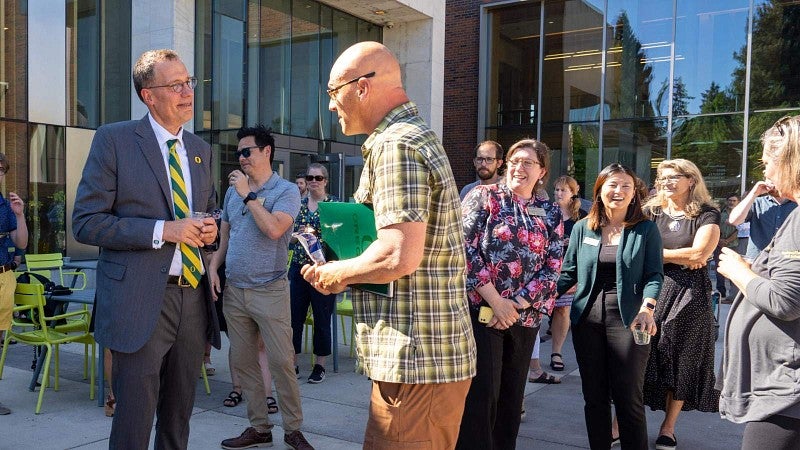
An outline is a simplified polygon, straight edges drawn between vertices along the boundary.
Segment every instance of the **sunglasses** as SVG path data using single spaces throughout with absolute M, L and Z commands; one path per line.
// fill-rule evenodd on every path
M 254 149 L 260 149 L 264 147 L 256 146 L 250 146 L 252 147 L 247 147 L 243 148 L 240 150 L 235 151 L 235 155 L 236 159 L 238 159 L 242 156 L 245 158 L 249 158 L 251 155 L 251 150 Z
M 325 178 L 325 177 L 321 175 L 306 175 L 305 178 L 308 181 L 316 181 L 320 182 L 326 179 Z
M 785 137 L 783 126 L 789 123 L 792 118 L 791 116 L 787 115 L 779 119 L 774 123 L 773 127 L 776 128 L 779 133 L 781 137 Z

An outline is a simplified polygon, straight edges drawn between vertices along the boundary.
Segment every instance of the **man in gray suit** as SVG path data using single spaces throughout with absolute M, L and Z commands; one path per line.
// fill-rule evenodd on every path
M 118 404 L 113 420 L 109 448 L 147 449 L 154 415 L 157 414 L 155 449 L 185 449 L 188 443 L 189 423 L 197 380 L 207 340 L 219 349 L 220 339 L 216 315 L 198 248 L 214 242 L 218 231 L 213 218 L 192 219 L 191 211 L 210 212 L 216 207 L 216 196 L 212 181 L 211 152 L 208 144 L 181 127 L 193 117 L 193 90 L 196 82 L 173 50 L 152 50 L 141 55 L 134 66 L 133 79 L 136 92 L 150 112 L 140 120 L 105 125 L 97 129 L 78 189 L 73 216 L 73 232 L 78 242 L 101 247 L 97 275 L 97 294 L 95 312 L 95 334 L 97 341 L 113 351 L 113 388 Z

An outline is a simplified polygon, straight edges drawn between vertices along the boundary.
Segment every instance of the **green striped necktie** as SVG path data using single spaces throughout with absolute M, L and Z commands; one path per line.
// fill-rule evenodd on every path
M 173 139 L 166 142 L 169 148 L 169 168 L 172 191 L 174 211 L 176 219 L 183 219 L 190 215 L 187 192 L 180 161 L 177 152 L 177 139 Z M 201 262 L 198 248 L 184 243 L 179 243 L 182 259 L 182 275 L 185 281 L 188 282 L 194 289 L 198 286 L 201 275 Z

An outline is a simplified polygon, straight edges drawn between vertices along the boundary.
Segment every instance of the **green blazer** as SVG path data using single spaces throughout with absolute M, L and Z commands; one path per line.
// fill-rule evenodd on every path
M 623 230 L 617 253 L 617 286 L 620 311 L 624 325 L 628 327 L 637 314 L 645 297 L 657 299 L 661 290 L 663 279 L 663 250 L 661 236 L 654 221 L 646 220 Z M 601 232 L 588 229 L 586 218 L 576 223 L 570 236 L 569 245 L 565 253 L 557 288 L 559 296 L 570 289 L 573 285 L 577 285 L 570 316 L 573 324 L 577 323 L 583 314 L 595 285 L 597 266 L 600 248 Z

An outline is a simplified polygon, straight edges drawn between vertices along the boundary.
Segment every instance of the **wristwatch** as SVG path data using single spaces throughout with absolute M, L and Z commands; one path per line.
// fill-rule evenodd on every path
M 256 200 L 257 197 L 255 193 L 254 192 L 250 192 L 243 200 L 243 203 L 246 205 L 249 201 L 254 200 Z

